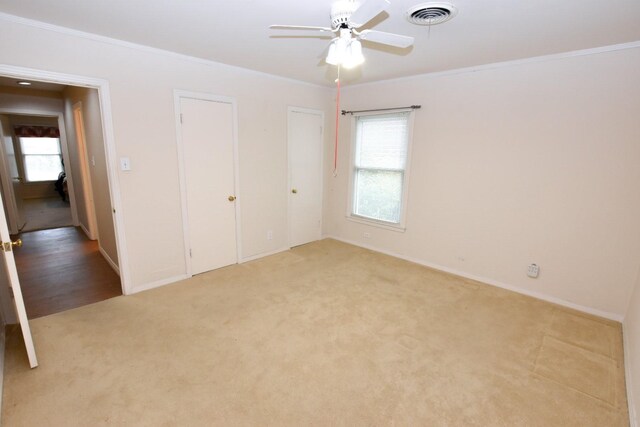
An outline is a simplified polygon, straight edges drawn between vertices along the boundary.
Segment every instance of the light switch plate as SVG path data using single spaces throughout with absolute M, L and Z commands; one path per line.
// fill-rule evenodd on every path
M 129 171 L 131 170 L 131 166 L 130 159 L 127 157 L 122 157 L 121 159 L 120 157 L 120 162 L 121 170 L 124 171 Z

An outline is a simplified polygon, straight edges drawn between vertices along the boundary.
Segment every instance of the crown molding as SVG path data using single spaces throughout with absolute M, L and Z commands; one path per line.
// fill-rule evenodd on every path
M 237 66 L 202 58 L 144 45 L 87 32 L 47 23 L 40 21 L 0 12 L 0 20 L 27 26 L 70 36 L 82 38 L 93 41 L 130 49 L 152 54 L 160 55 L 180 60 L 199 64 L 207 66 L 220 66 L 227 67 L 231 69 L 265 77 L 274 78 L 282 81 L 325 89 L 330 88 L 326 86 L 304 81 Z
M 559 53 L 493 63 L 434 72 L 425 73 L 382 80 L 352 84 L 345 87 L 345 89 L 351 88 L 362 87 L 379 84 L 386 83 L 400 82 L 423 78 L 435 78 L 468 73 L 518 66 L 565 59 L 599 54 L 624 50 L 640 48 L 640 40 L 631 42 L 565 52 Z

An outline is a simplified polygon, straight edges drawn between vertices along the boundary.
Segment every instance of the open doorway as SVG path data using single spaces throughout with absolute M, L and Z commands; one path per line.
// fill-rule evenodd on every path
M 6 207 L 9 229 L 13 233 L 72 226 L 74 222 L 68 189 L 62 145 L 67 143 L 61 137 L 57 116 L 35 116 L 24 114 L 10 114 L 2 113 L 0 117 L 0 132 L 3 142 L 0 147 L 0 170 L 3 195 L 5 200 L 9 201 Z
M 0 118 L 2 143 L 0 147 L 0 186 L 10 231 L 14 239 L 21 239 L 23 246 L 14 249 L 16 264 L 22 287 L 28 318 L 35 318 L 96 302 L 122 294 L 117 240 L 110 193 L 110 183 L 98 89 L 25 80 L 0 76 Z M 23 86 L 18 82 L 31 83 Z

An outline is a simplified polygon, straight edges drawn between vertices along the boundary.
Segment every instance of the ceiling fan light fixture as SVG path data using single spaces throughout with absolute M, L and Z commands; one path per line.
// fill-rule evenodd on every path
M 331 23 L 333 28 L 340 28 L 344 25 L 348 25 L 349 19 L 353 12 L 358 8 L 359 4 L 353 1 L 345 0 L 339 0 L 332 3 L 330 15 L 331 19 Z
M 335 41 L 336 49 L 336 54 L 339 60 L 339 62 L 343 62 L 347 54 L 348 47 L 349 45 L 349 41 L 343 37 L 342 37 Z
M 346 69 L 350 69 L 362 64 L 365 60 L 365 59 L 362 53 L 362 46 L 360 41 L 356 39 L 351 42 L 348 48 L 346 57 L 343 63 L 343 65 Z
M 346 68 L 353 68 L 363 63 L 365 59 L 362 53 L 362 46 L 360 40 L 365 40 L 369 43 L 374 43 L 404 49 L 410 47 L 414 41 L 413 37 L 373 30 L 366 28 L 361 30 L 359 29 L 368 23 L 373 23 L 374 18 L 385 12 L 390 5 L 390 0 L 334 0 L 331 9 L 331 18 L 332 24 L 331 28 L 318 26 L 282 25 L 270 25 L 271 29 L 311 30 L 334 33 L 337 37 L 331 41 L 325 60 L 327 64 L 342 66 Z
M 338 65 L 338 60 L 336 43 L 332 42 L 329 48 L 329 49 L 325 62 L 328 64 L 334 65 Z
M 346 39 L 341 37 L 331 43 L 327 57 L 325 60 L 328 64 L 337 65 L 343 64 L 348 54 L 349 43 Z

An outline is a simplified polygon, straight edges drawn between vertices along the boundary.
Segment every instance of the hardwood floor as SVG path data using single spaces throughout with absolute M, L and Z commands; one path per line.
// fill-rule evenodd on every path
M 23 292 L 27 314 L 30 319 L 40 317 L 108 299 L 122 294 L 120 279 L 100 253 L 97 242 L 89 240 L 81 229 L 72 227 L 61 228 L 20 233 L 18 237 L 22 239 L 23 246 L 14 250 L 18 272 Z

